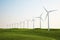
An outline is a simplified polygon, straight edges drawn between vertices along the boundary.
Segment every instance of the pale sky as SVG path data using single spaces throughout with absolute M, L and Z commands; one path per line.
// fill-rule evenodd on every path
M 43 6 L 48 10 L 57 10 L 57 11 L 50 13 L 50 27 L 53 28 L 60 28 L 60 0 L 0 0 L 0 26 L 1 28 L 5 28 L 7 24 L 19 23 L 20 21 L 24 20 L 28 20 L 34 18 L 32 17 L 37 17 L 40 16 L 41 13 L 43 13 L 43 16 L 42 16 L 44 20 L 42 23 L 42 27 L 47 27 L 47 18 L 45 21 L 45 17 L 46 13 L 44 9 L 43 10 Z M 37 20 L 36 18 L 35 19 Z M 40 20 L 38 20 L 38 21 L 39 21 Z

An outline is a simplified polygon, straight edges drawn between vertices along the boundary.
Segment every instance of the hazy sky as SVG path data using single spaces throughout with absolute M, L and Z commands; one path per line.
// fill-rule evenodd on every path
M 20 21 L 28 19 L 33 19 L 31 18 L 36 17 L 40 16 L 40 15 L 43 11 L 43 15 L 47 14 L 46 13 L 44 9 L 43 10 L 43 6 L 48 10 L 57 10 L 57 11 L 50 13 L 50 26 L 52 27 L 56 27 L 60 28 L 60 0 L 0 0 L 0 27 L 2 27 L 7 24 L 16 23 L 18 22 L 19 24 L 19 20 Z M 47 18 L 46 21 L 45 19 L 43 23 L 42 21 L 42 25 L 44 26 L 48 25 L 46 24 L 47 22 Z M 44 20 L 45 17 L 46 16 L 42 16 Z

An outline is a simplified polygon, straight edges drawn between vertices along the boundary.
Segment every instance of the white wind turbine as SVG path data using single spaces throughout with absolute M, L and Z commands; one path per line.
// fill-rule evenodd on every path
M 42 18 L 42 14 L 38 17 L 35 17 L 40 19 L 40 29 L 41 27 L 41 22 L 43 19 Z
M 6 26 L 7 28 L 11 26 L 9 25 L 8 23 Z
M 22 22 L 20 20 L 20 29 L 22 26 Z
M 6 26 L 9 27 L 8 23 Z
M 16 27 L 18 28 L 18 23 L 16 23 Z
M 11 28 L 12 26 L 12 24 L 7 25 Z
M 33 24 L 33 29 L 34 27 L 34 21 L 35 23 L 34 17 L 32 20 Z
M 11 24 L 12 29 L 13 28 L 13 24 Z
M 48 31 L 50 31 L 50 30 L 49 26 L 50 28 L 49 21 L 49 16 L 50 18 L 49 13 L 50 13 L 54 11 L 55 11 L 57 10 L 52 10 L 48 11 L 45 7 L 43 7 L 46 12 L 47 12 L 46 17 L 47 18 L 48 16 Z
M 29 20 L 27 20 L 27 28 L 29 28 Z
M 15 24 L 12 24 L 13 28 L 15 27 Z
M 23 29 L 25 26 L 25 21 L 23 21 Z

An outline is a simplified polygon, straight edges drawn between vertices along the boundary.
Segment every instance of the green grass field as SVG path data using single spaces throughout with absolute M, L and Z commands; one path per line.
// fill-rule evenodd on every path
M 19 29 L 13 28 L 15 29 L 0 29 L 0 40 L 60 40 L 60 29 L 52 29 L 49 31 L 46 30 L 48 29 L 37 29 L 39 28 L 33 29 Z

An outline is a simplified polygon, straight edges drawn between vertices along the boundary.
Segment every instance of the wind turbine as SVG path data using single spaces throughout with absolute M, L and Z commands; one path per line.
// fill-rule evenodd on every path
M 18 27 L 18 23 L 16 23 L 17 29 Z
M 9 27 L 8 23 L 6 26 Z
M 16 27 L 16 23 L 14 23 L 13 26 L 14 29 Z
M 46 17 L 46 19 L 48 15 L 48 31 L 50 31 L 50 29 L 49 26 L 50 28 L 49 21 L 49 16 L 50 18 L 49 13 L 50 13 L 54 11 L 55 11 L 57 10 L 52 10 L 48 11 L 45 7 L 43 7 L 46 12 L 47 12 Z
M 40 29 L 41 27 L 41 22 L 43 19 L 42 18 L 42 14 L 38 17 L 35 17 L 40 19 Z
M 34 21 L 35 23 L 34 17 L 32 20 L 33 24 L 33 29 L 34 27 Z
M 10 24 L 11 28 L 13 28 L 13 24 Z
M 27 20 L 27 28 L 29 28 L 29 20 Z
M 22 23 L 23 22 L 20 22 L 20 29 L 22 26 L 21 27 Z
M 23 21 L 23 29 L 25 26 L 25 21 Z

